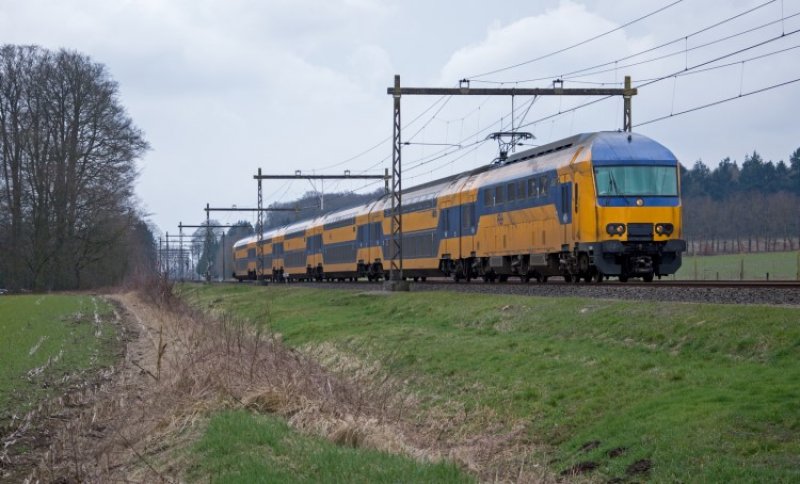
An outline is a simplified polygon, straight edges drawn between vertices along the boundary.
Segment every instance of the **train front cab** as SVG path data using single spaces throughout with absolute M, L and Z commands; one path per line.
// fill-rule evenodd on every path
M 678 162 L 669 150 L 648 138 L 621 134 L 592 147 L 591 172 L 595 197 L 596 242 L 589 246 L 598 281 L 603 276 L 617 276 L 623 282 L 632 277 L 639 277 L 648 282 L 655 277 L 673 274 L 679 269 L 686 244 L 682 239 L 681 206 Z

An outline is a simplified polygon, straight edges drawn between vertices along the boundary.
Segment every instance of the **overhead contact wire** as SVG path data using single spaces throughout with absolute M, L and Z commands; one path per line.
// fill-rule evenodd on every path
M 616 32 L 645 19 L 649 18 L 682 2 L 684 0 L 676 0 L 676 1 L 649 13 L 632 20 L 612 29 L 561 49 L 552 52 L 523 62 L 467 77 L 469 80 L 509 70 L 536 62 L 576 48 Z M 771 2 L 777 0 L 770 0 Z

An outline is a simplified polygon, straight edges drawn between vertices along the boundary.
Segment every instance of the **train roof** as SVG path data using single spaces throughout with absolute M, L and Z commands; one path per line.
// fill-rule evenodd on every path
M 526 150 L 510 156 L 507 162 L 502 166 L 530 160 L 561 152 L 573 153 L 580 146 L 591 148 L 592 162 L 609 162 L 634 161 L 643 159 L 668 162 L 677 161 L 673 153 L 661 144 L 644 135 L 630 132 L 612 131 L 595 132 L 579 134 L 537 147 Z

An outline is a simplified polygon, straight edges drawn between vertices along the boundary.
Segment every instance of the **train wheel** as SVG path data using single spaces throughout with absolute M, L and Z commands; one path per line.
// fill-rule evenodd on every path
M 626 274 L 621 274 L 619 277 L 619 281 L 623 283 L 627 282 L 628 280 L 628 275 Z
M 414 282 L 418 282 L 419 281 L 419 277 L 418 276 L 414 276 L 413 279 Z
M 527 273 L 520 275 L 520 279 L 522 283 L 528 283 L 530 280 L 530 275 Z
M 426 282 L 427 278 L 428 277 L 423 276 L 422 278 L 421 276 L 421 282 Z
M 642 277 L 645 283 L 646 282 L 652 282 L 654 278 L 654 274 L 651 272 Z
M 602 282 L 604 277 L 603 273 L 598 270 L 598 271 L 595 272 L 594 277 L 594 281 L 599 284 L 600 283 Z
M 508 276 L 506 275 L 500 275 L 498 279 L 499 281 L 499 282 L 503 283 L 507 282 L 508 278 Z
M 572 282 L 572 275 L 570 274 L 564 274 L 564 280 L 567 284 L 568 283 Z

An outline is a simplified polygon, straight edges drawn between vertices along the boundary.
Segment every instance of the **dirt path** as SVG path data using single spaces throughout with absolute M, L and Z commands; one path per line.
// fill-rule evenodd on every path
M 111 481 L 170 482 L 183 480 L 188 466 L 186 452 L 176 452 L 188 446 L 201 434 L 204 420 L 214 410 L 243 407 L 284 416 L 296 430 L 326 437 L 340 444 L 371 448 L 408 455 L 421 460 L 453 459 L 485 480 L 537 482 L 548 479 L 543 469 L 524 460 L 534 449 L 526 440 L 524 427 L 499 433 L 489 424 L 481 435 L 462 435 L 465 416 L 439 416 L 417 410 L 415 399 L 397 383 L 385 378 L 378 382 L 340 377 L 348 372 L 332 372 L 307 355 L 287 348 L 267 334 L 256 334 L 253 325 L 221 317 L 213 319 L 175 304 L 169 309 L 144 301 L 133 293 L 111 295 L 125 347 L 124 356 L 117 365 L 40 409 L 38 426 L 28 436 L 35 451 L 17 458 L 15 475 L 33 482 L 107 482 Z

